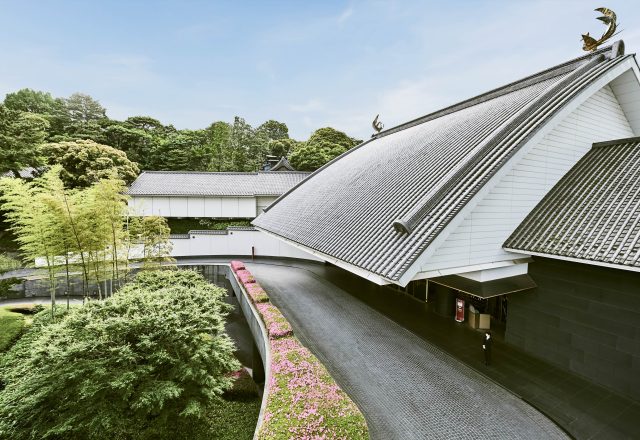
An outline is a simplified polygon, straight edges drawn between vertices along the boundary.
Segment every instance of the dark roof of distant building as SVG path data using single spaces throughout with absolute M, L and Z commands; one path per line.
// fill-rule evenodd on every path
M 622 41 L 611 46 L 559 65 L 476 97 L 382 132 L 325 165 L 272 204 L 252 222 L 258 228 L 315 252 L 336 263 L 341 262 L 392 282 L 398 281 L 446 226 L 495 173 L 530 139 L 533 134 L 585 88 L 625 59 Z
M 169 171 L 144 171 L 130 186 L 128 194 L 134 196 L 256 196 L 260 195 L 279 196 L 306 178 L 310 174 L 305 172 L 203 172 Z
M 282 156 L 280 159 L 273 167 L 271 167 L 269 171 L 295 171 L 295 170 L 286 157 Z
M 613 265 L 640 268 L 640 138 L 632 138 L 594 144 L 592 149 L 564 176 L 525 219 L 504 244 L 504 248 L 531 253 Z

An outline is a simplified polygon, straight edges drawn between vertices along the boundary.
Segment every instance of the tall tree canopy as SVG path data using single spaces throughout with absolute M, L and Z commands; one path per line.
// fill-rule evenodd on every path
M 306 171 L 314 171 L 322 166 L 360 143 L 361 141 L 350 137 L 344 133 L 329 127 L 325 127 L 317 130 L 310 136 L 309 140 L 301 145 L 292 152 L 290 158 L 291 165 L 297 170 Z
M 97 182 L 101 179 L 111 177 L 115 174 L 120 179 L 127 183 L 131 183 L 139 173 L 138 166 L 129 160 L 124 152 L 106 145 L 102 145 L 90 140 L 77 140 L 46 144 L 43 148 L 43 153 L 46 157 L 49 165 L 61 164 L 62 168 L 61 177 L 66 186 L 74 188 L 85 187 Z
M 40 147 L 44 141 L 49 123 L 42 117 L 35 114 L 9 109 L 0 103 L 0 173 L 11 171 L 17 177 L 22 168 L 39 166 L 42 162 Z

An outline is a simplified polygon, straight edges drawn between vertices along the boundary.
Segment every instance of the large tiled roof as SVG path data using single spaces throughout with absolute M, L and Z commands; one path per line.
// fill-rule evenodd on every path
M 392 281 L 397 281 L 448 223 L 496 171 L 547 121 L 578 93 L 626 57 L 619 52 L 620 45 L 616 45 L 568 62 L 450 107 L 380 133 L 326 165 L 278 200 L 252 223 L 259 228 L 338 260 Z
M 165 171 L 144 171 L 131 185 L 127 194 L 134 196 L 247 196 L 266 195 L 279 196 L 307 177 L 310 173 L 298 172 L 255 172 L 251 173 L 229 172 L 199 172 Z
M 597 144 L 564 176 L 536 207 L 505 242 L 505 248 L 535 253 L 624 266 L 640 267 L 640 137 Z

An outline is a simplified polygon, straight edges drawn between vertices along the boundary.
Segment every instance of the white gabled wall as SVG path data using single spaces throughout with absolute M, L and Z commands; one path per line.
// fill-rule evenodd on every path
M 525 217 L 558 181 L 591 147 L 594 142 L 630 137 L 635 135 L 611 87 L 607 85 L 589 98 L 570 114 L 514 164 L 506 164 L 511 168 L 478 202 L 421 267 L 421 272 L 429 272 L 459 267 L 513 260 L 522 257 L 502 250 L 502 244 Z

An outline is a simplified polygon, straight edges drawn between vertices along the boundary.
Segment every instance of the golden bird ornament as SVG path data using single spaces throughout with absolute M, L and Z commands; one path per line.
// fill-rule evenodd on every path
M 601 7 L 594 10 L 603 14 L 603 16 L 596 18 L 604 23 L 603 24 L 607 25 L 607 29 L 601 37 L 597 40 L 589 35 L 589 33 L 582 35 L 583 45 L 583 50 L 588 51 L 593 51 L 597 50 L 599 46 L 616 34 L 617 24 L 618 26 L 616 14 L 610 9 Z

